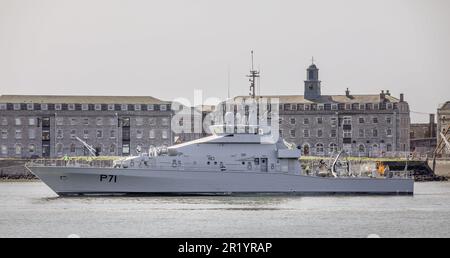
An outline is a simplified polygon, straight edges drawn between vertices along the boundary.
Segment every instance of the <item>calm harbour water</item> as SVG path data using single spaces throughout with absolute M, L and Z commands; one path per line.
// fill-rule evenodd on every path
M 374 234 L 384 237 L 450 237 L 450 182 L 415 183 L 415 196 L 319 196 L 303 197 L 299 196 L 221 197 L 83 197 L 59 198 L 41 182 L 0 182 L 0 237 L 66 237 L 73 234 L 83 237 L 365 237 Z

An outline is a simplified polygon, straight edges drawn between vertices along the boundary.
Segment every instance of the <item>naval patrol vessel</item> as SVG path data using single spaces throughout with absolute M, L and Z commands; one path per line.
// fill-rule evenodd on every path
M 256 132 L 250 128 L 243 133 L 227 133 L 225 126 L 212 126 L 212 136 L 168 147 L 166 150 L 154 151 L 131 157 L 116 159 L 110 168 L 92 165 L 62 164 L 51 164 L 31 163 L 26 166 L 58 195 L 85 194 L 176 194 L 184 195 L 201 194 L 314 194 L 350 193 L 355 194 L 413 194 L 414 180 L 406 176 L 362 176 L 333 174 L 329 176 L 323 176 L 304 173 L 299 160 L 300 150 L 287 143 L 281 138 L 272 137 L 270 133 L 259 128 Z

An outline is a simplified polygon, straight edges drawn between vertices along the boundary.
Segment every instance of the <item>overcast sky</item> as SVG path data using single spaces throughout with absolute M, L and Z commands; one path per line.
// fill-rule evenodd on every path
M 248 82 L 245 76 L 249 71 L 251 49 L 255 50 L 255 63 L 261 70 L 261 94 L 303 94 L 303 81 L 306 75 L 305 71 L 313 55 L 319 68 L 323 94 L 343 94 L 347 87 L 355 94 L 376 94 L 383 89 L 388 89 L 396 96 L 403 92 L 413 111 L 435 114 L 438 104 L 450 99 L 450 1 L 444 0 L 328 0 L 291 0 L 255 1 L 239 0 L 167 0 L 161 1 L 139 0 L 0 0 L 0 94 L 67 94 L 90 95 L 148 95 L 167 100 L 177 97 L 193 98 L 193 89 L 203 89 L 205 97 L 227 98 L 228 69 L 230 73 L 231 95 L 248 95 Z M 411 113 L 412 121 L 427 121 L 428 115 Z

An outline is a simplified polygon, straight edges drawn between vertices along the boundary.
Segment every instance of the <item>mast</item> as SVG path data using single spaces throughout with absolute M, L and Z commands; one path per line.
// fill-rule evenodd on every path
M 260 73 L 259 71 L 254 69 L 253 51 L 252 49 L 251 54 L 251 67 L 250 74 L 246 76 L 249 77 L 250 86 L 250 90 L 249 95 L 253 98 L 257 97 L 256 96 L 255 92 L 256 82 L 256 78 L 258 78 L 260 77 Z

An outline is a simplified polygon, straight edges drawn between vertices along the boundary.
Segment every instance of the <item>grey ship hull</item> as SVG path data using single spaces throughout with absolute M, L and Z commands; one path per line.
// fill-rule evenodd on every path
M 141 169 L 88 168 L 70 167 L 35 167 L 29 169 L 59 195 L 84 194 L 154 194 L 158 195 L 173 194 L 182 195 L 199 194 L 262 194 L 266 193 L 273 194 L 374 194 L 413 195 L 414 180 L 404 178 L 381 179 L 375 178 L 327 178 L 279 173 L 257 172 L 250 172 L 184 171 L 162 171 Z

